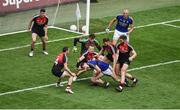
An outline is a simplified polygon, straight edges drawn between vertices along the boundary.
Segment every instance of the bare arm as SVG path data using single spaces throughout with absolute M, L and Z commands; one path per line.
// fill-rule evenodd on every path
M 89 68 L 84 68 L 86 69 L 79 70 L 77 74 L 78 77 L 80 74 L 89 70 Z
M 31 31 L 32 23 L 33 23 L 33 19 L 30 20 L 32 21 L 30 21 L 28 26 L 28 30 Z
M 83 54 L 78 60 L 77 62 L 80 62 L 85 59 L 85 56 Z
M 113 19 L 109 22 L 108 28 L 107 26 L 108 29 L 112 27 L 112 25 L 118 20 L 115 18 Z
M 132 20 L 132 24 L 129 25 L 129 27 L 128 34 L 132 33 L 134 30 L 134 21 L 132 17 L 130 17 Z
M 72 71 L 68 68 L 67 63 L 68 62 L 64 63 L 64 68 L 67 72 L 73 76 L 74 76 L 76 75 L 72 72 L 70 72 Z
M 98 55 L 102 55 L 103 51 L 103 49 L 101 49 L 98 54 Z
M 137 57 L 137 54 L 135 50 L 132 50 L 131 53 L 131 58 L 130 56 L 129 60 L 132 61 Z

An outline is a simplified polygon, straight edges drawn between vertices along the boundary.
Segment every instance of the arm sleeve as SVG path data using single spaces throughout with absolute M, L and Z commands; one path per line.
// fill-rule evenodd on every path
M 87 39 L 79 39 L 79 42 L 82 43 L 86 43 L 87 41 Z
M 133 24 L 133 19 L 131 17 L 130 20 L 129 24 Z

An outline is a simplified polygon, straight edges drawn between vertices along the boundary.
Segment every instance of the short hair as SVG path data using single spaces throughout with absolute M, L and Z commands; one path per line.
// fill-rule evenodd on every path
M 90 34 L 89 37 L 90 38 L 94 39 L 95 38 L 95 34 Z
M 120 39 L 125 40 L 127 40 L 127 36 L 126 35 L 122 35 L 121 34 Z
M 108 38 L 104 38 L 103 40 L 103 44 L 105 42 L 107 42 L 111 40 Z
M 65 52 L 68 51 L 69 48 L 67 47 L 63 47 L 63 50 L 61 51 Z
M 47 11 L 43 8 L 39 10 L 41 11 L 39 12 L 45 12 Z

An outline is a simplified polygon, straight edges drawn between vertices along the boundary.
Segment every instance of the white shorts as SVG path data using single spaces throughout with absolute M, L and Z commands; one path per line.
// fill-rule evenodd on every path
M 129 35 L 127 35 L 127 32 L 121 32 L 115 29 L 113 37 L 113 40 L 118 40 L 120 36 L 124 35 L 127 36 L 127 40 L 129 43 Z
M 110 77 L 113 73 L 113 70 L 111 66 L 109 64 L 109 68 L 106 70 L 101 72 L 105 75 L 109 75 Z

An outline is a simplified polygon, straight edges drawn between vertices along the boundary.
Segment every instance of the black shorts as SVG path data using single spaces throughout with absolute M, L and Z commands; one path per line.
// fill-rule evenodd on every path
M 131 61 L 130 63 L 129 59 L 125 59 L 121 60 L 123 59 L 118 59 L 117 63 L 121 64 L 120 65 L 120 68 L 122 68 L 123 64 L 125 64 L 130 65 Z
M 113 59 L 112 54 L 107 54 L 106 57 L 109 61 L 113 62 Z
M 64 71 L 62 71 L 62 68 L 65 66 L 61 65 L 57 64 L 57 65 L 54 64 L 51 71 L 53 75 L 55 75 L 57 77 L 61 77 Z
M 75 67 L 79 68 L 83 68 L 83 65 L 88 62 L 85 60 L 83 60 L 75 65 L 77 66 Z
M 32 33 L 36 33 L 39 37 L 44 37 L 45 35 L 45 31 L 44 30 L 40 30 L 35 28 L 32 28 Z

